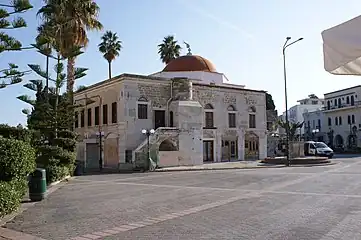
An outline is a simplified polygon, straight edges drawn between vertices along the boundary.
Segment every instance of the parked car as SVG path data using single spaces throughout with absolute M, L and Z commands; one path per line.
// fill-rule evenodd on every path
M 324 143 L 322 142 L 321 142 L 308 141 L 304 143 L 304 150 L 305 156 L 324 156 L 330 158 L 332 158 L 334 154 L 333 150 Z

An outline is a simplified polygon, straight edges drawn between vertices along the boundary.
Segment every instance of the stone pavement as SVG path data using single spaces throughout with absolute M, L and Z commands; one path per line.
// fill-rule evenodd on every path
M 343 240 L 361 239 L 361 176 L 361 157 L 350 159 L 338 159 L 335 165 L 313 167 L 265 168 L 208 171 L 139 173 L 135 174 L 82 176 L 70 181 L 43 201 L 26 210 L 6 225 L 7 228 L 51 240 L 76 239 L 80 240 L 101 239 L 154 239 L 158 240 L 181 239 L 251 239 L 268 240 L 287 239 L 296 240 L 300 239 Z

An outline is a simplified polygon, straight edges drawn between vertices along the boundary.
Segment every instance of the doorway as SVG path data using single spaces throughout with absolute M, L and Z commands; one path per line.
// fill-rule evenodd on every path
M 213 162 L 214 160 L 214 141 L 212 140 L 204 140 L 203 143 L 203 161 L 206 162 Z
M 234 161 L 238 159 L 238 141 L 236 140 L 222 140 L 222 161 Z
M 259 138 L 255 133 L 251 132 L 250 133 L 246 133 L 245 140 L 245 160 L 258 160 L 259 158 Z
M 160 127 L 165 127 L 166 125 L 165 110 L 154 110 L 154 122 L 155 126 L 154 124 L 154 129 L 156 129 Z

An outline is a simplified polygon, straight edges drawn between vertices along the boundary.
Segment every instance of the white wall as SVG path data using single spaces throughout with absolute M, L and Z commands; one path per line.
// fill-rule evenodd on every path
M 224 75 L 224 74 L 219 73 L 215 73 L 198 71 L 194 71 L 192 72 L 161 72 L 153 74 L 151 76 L 167 78 L 178 78 L 182 77 L 192 79 L 201 80 L 202 83 L 211 83 L 220 84 L 228 82 L 228 80 Z

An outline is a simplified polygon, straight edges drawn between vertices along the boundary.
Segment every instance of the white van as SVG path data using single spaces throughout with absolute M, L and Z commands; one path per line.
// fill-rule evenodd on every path
M 333 150 L 326 145 L 325 143 L 321 142 L 308 141 L 304 143 L 304 150 L 305 156 L 324 156 L 330 158 L 332 158 L 334 154 Z

